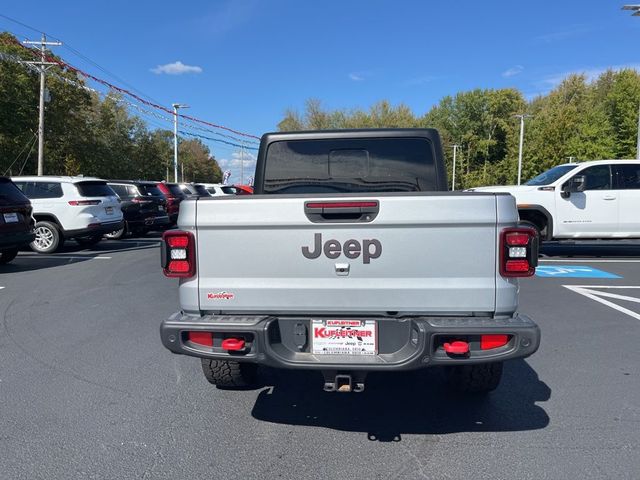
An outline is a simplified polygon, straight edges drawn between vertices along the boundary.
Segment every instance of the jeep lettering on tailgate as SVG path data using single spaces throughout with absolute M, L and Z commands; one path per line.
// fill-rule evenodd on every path
M 325 256 L 330 259 L 337 259 L 343 253 L 348 259 L 357 259 L 362 254 L 364 264 L 369 264 L 372 259 L 380 258 L 382 251 L 382 245 L 380 241 L 376 239 L 366 239 L 362 241 L 362 244 L 358 241 L 354 239 L 349 239 L 342 246 L 338 240 L 333 239 L 327 240 L 322 246 L 322 234 L 317 232 L 314 236 L 314 241 L 313 250 L 307 246 L 303 246 L 301 250 L 304 257 L 311 259 L 316 259 L 324 252 Z

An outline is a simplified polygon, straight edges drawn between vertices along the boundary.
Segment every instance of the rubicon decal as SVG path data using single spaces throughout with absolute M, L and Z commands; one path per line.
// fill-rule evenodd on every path
M 232 300 L 235 298 L 235 294 L 231 292 L 226 292 L 222 291 L 224 292 L 208 292 L 207 295 L 207 299 L 212 300 Z
M 328 259 L 336 259 L 342 255 L 349 259 L 357 259 L 362 255 L 363 264 L 369 264 L 372 259 L 376 259 L 380 257 L 382 253 L 382 245 L 380 241 L 376 239 L 367 239 L 360 241 L 353 239 L 346 240 L 343 245 L 337 239 L 328 239 L 323 246 L 321 233 L 314 234 L 314 243 L 312 247 L 307 246 L 303 246 L 301 250 L 304 257 L 310 259 L 316 259 L 323 253 Z

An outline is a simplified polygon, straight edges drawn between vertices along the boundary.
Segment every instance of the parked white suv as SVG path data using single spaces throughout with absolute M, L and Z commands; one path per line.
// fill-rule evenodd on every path
M 590 238 L 640 238 L 640 215 L 638 211 L 640 204 L 640 160 L 600 160 L 581 163 L 559 165 L 539 175 L 521 186 L 485 187 L 470 189 L 474 191 L 507 192 L 515 197 L 521 220 L 530 222 L 536 226 L 544 239 Z
M 61 247 L 65 239 L 73 239 L 82 245 L 93 245 L 99 242 L 104 234 L 123 228 L 123 217 L 118 197 L 103 179 L 84 177 L 64 177 L 45 176 L 41 177 L 15 177 L 11 179 L 30 200 L 33 208 L 33 216 L 36 221 L 35 227 L 36 239 L 30 244 L 33 250 L 40 253 L 51 253 Z

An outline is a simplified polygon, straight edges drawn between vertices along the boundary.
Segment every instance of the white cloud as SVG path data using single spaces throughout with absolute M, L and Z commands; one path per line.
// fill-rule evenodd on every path
M 521 74 L 524 69 L 525 68 L 521 65 L 517 65 L 515 66 L 510 68 L 503 72 L 502 75 L 503 77 L 507 78 Z
M 354 72 L 348 74 L 349 79 L 350 79 L 353 81 L 363 81 L 365 76 L 363 74 Z
M 585 75 L 588 82 L 591 82 L 597 79 L 600 75 L 608 70 L 618 71 L 624 69 L 634 69 L 640 72 L 640 64 L 625 64 L 602 67 L 586 67 L 582 69 L 576 69 L 548 75 L 535 83 L 538 87 L 550 90 L 556 87 L 571 74 L 580 74 Z
M 155 68 L 151 69 L 152 73 L 158 74 L 179 75 L 191 73 L 195 73 L 197 74 L 202 73 L 203 69 L 201 67 L 197 66 L 186 65 L 180 61 L 176 61 L 176 62 L 163 65 L 159 65 Z
M 241 167 L 242 162 L 242 158 L 244 158 L 244 166 L 245 176 L 248 171 L 252 172 L 255 170 L 257 157 L 253 153 L 245 151 L 243 155 L 240 154 L 240 152 L 234 152 L 231 154 L 231 158 L 222 158 L 217 160 L 218 164 L 222 170 L 231 170 L 236 169 Z

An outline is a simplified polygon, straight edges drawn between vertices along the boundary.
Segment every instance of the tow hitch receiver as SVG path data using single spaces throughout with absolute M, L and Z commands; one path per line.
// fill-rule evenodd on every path
M 323 372 L 324 380 L 324 390 L 328 392 L 350 393 L 351 392 L 359 393 L 363 391 L 365 387 L 364 382 L 366 376 L 366 372 L 352 373 Z

